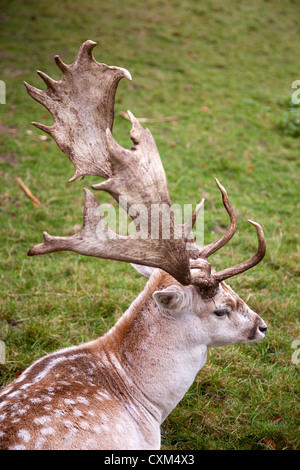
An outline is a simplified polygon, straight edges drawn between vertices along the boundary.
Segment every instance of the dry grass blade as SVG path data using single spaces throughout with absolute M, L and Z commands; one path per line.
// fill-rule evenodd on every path
M 19 185 L 26 195 L 27 197 L 31 199 L 34 206 L 34 207 L 38 207 L 42 205 L 42 203 L 38 200 L 36 196 L 34 196 L 30 190 L 25 184 L 20 177 L 17 177 L 16 179 Z

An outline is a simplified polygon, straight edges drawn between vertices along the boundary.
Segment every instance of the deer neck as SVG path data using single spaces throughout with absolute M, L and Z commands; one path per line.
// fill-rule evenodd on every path
M 153 293 L 166 287 L 172 283 L 174 284 L 174 279 L 159 272 L 152 275 L 145 288 L 109 333 L 105 336 L 106 342 L 106 353 L 118 359 L 122 371 L 127 380 L 131 380 L 136 386 L 144 401 L 144 405 L 156 418 L 161 423 L 174 408 L 184 395 L 193 382 L 197 373 L 206 362 L 207 348 L 205 344 L 191 345 L 182 330 L 187 328 L 183 323 L 184 319 L 174 318 L 166 313 L 161 311 L 152 297 Z

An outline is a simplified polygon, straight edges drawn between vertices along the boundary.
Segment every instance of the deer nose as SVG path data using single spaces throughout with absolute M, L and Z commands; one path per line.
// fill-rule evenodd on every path
M 268 326 L 259 326 L 259 331 L 263 333 L 266 333 L 267 327 Z

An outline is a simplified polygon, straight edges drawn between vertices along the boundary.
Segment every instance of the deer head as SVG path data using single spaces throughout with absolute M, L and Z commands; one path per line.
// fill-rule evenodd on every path
M 199 248 L 193 240 L 192 230 L 204 200 L 199 203 L 188 222 L 178 225 L 173 218 L 166 176 L 153 137 L 148 129 L 144 129 L 132 113 L 128 112 L 132 126 L 130 134 L 133 145 L 130 150 L 122 148 L 112 136 L 115 94 L 118 82 L 123 77 L 131 80 L 130 74 L 124 69 L 97 63 L 91 54 L 96 42 L 87 41 L 81 47 L 73 65 L 65 65 L 57 55 L 55 59 L 62 72 L 62 79 L 56 82 L 43 73 L 38 72 L 47 85 L 47 90 L 42 91 L 26 84 L 28 93 L 50 111 L 54 118 L 54 124 L 50 127 L 37 123 L 33 124 L 51 135 L 76 168 L 71 181 L 86 175 L 96 175 L 106 180 L 92 186 L 94 190 L 106 190 L 127 212 L 134 222 L 136 230 L 132 235 L 122 236 L 112 231 L 105 223 L 99 204 L 91 191 L 85 189 L 85 203 L 82 229 L 76 235 L 64 237 L 50 235 L 44 231 L 44 241 L 28 250 L 30 256 L 66 250 L 89 256 L 129 262 L 140 272 L 150 278 L 144 290 L 110 331 L 96 341 L 57 352 L 37 361 L 0 394 L 0 416 L 3 431 L 0 430 L 0 448 L 95 449 L 157 449 L 160 445 L 160 424 L 184 395 L 206 360 L 207 348 L 262 339 L 267 328 L 262 319 L 245 304 L 224 280 L 248 270 L 261 261 L 266 249 L 263 231 L 259 224 L 249 221 L 256 229 L 258 240 L 257 252 L 246 261 L 216 272 L 208 260 L 209 256 L 224 246 L 233 236 L 237 227 L 237 219 L 224 187 L 216 180 L 226 210 L 230 218 L 229 228 L 220 239 Z M 151 208 L 159 204 L 161 215 L 169 221 L 169 237 L 165 237 L 162 228 L 158 227 L 158 238 L 151 237 Z

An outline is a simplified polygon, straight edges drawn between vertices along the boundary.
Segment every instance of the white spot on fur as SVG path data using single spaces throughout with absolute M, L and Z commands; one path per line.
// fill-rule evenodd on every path
M 69 420 L 63 420 L 63 424 L 68 428 L 69 428 L 73 427 L 73 423 Z
M 42 437 L 39 437 L 36 442 L 35 445 L 35 449 L 38 450 L 42 449 L 43 445 L 46 441 L 46 439 Z
M 8 395 L 7 398 L 12 398 L 20 394 L 22 392 L 19 390 L 17 390 L 13 392 Z
M 48 411 L 51 411 L 53 407 L 51 406 L 53 405 L 44 405 L 43 408 Z
M 29 401 L 34 404 L 38 404 L 42 402 L 42 401 L 41 399 L 36 397 L 37 398 L 30 398 Z
M 89 429 L 90 426 L 88 422 L 84 420 L 81 420 L 79 424 L 81 428 L 85 430 Z
M 20 418 L 16 418 L 10 421 L 13 423 L 17 423 L 20 422 Z
M 94 427 L 93 425 L 93 429 L 97 434 L 101 434 L 102 430 L 102 427 L 99 425 L 95 425 Z
M 55 430 L 51 427 L 45 427 L 47 428 L 42 428 L 41 431 L 40 431 L 43 436 L 50 435 L 51 435 L 55 434 Z
M 29 442 L 31 438 L 30 434 L 27 430 L 23 429 L 22 429 L 18 431 L 17 435 L 21 440 L 22 438 L 25 442 Z
M 34 384 L 32 383 L 25 383 L 27 384 L 23 384 L 21 387 L 20 385 L 20 389 L 25 390 Z
M 6 401 L 2 401 L 4 402 L 0 403 L 0 409 L 5 406 L 8 402 Z
M 51 422 L 52 418 L 49 416 L 45 416 L 47 415 L 39 417 L 38 417 L 34 419 L 34 423 L 38 425 L 42 425 L 49 424 Z
M 15 381 L 15 383 L 18 383 L 22 381 L 26 378 L 27 374 L 27 372 L 29 368 L 21 374 L 20 377 L 18 377 Z
M 66 415 L 66 411 L 64 410 L 60 410 L 56 409 L 55 408 L 54 413 L 56 416 L 56 417 L 60 417 Z
M 72 429 L 69 429 L 68 433 L 64 436 L 64 440 L 67 441 L 72 442 L 73 438 L 74 440 L 74 436 L 78 431 L 79 430 L 73 427 Z
M 75 404 L 75 401 L 71 399 L 64 399 L 64 403 L 67 405 L 71 405 Z
M 3 390 L 0 394 L 0 396 L 8 394 L 12 389 L 14 387 L 10 386 L 12 387 L 8 387 L 8 388 Z
M 89 380 L 88 383 L 89 386 L 92 387 L 96 387 L 96 384 L 95 384 Z
M 44 395 L 43 397 L 44 401 L 49 402 L 53 401 L 52 400 L 52 397 L 47 395 Z
M 23 445 L 14 445 L 16 446 L 11 446 L 7 448 L 10 450 L 26 450 L 26 447 Z
M 76 399 L 78 402 L 86 405 L 89 405 L 89 401 L 84 397 L 78 396 Z

